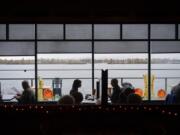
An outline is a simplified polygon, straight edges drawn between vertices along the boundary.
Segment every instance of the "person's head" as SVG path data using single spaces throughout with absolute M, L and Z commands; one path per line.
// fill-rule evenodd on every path
M 65 105 L 73 105 L 75 102 L 75 100 L 72 96 L 68 95 L 64 95 L 63 97 L 59 99 L 58 104 Z
M 81 80 L 77 79 L 75 80 L 74 81 L 72 87 L 74 89 L 79 89 L 77 88 L 81 87 Z
M 83 96 L 81 92 L 75 92 L 71 94 L 73 95 L 71 96 L 73 96 L 75 100 L 75 104 L 80 104 L 82 102 L 83 98 Z
M 128 95 L 127 98 L 127 103 L 132 104 L 141 104 L 142 103 L 142 99 L 141 96 L 140 96 L 136 94 L 132 93 Z
M 29 88 L 30 88 L 28 81 L 23 81 L 22 84 L 23 89 L 25 90 Z
M 118 86 L 118 80 L 115 78 L 111 80 L 111 84 L 113 87 Z

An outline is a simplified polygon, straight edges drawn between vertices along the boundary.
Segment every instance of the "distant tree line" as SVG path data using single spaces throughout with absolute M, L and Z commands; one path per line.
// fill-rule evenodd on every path
M 90 59 L 47 59 L 41 58 L 43 59 L 38 59 L 38 64 L 85 64 L 92 63 L 92 60 Z M 96 63 L 100 63 L 117 64 L 146 64 L 148 63 L 148 59 L 147 58 L 143 59 L 137 58 L 131 58 L 126 59 L 95 59 L 94 62 Z M 0 59 L 0 64 L 34 64 L 35 62 L 35 61 L 31 59 L 27 60 L 23 59 L 19 60 L 10 59 L 12 60 L 6 59 Z M 157 59 L 152 59 L 151 62 L 153 64 L 180 64 L 180 59 L 165 59 L 155 58 Z

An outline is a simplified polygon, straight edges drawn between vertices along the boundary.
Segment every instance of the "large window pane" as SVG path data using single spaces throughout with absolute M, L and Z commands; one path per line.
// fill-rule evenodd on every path
M 34 91 L 35 92 L 35 82 L 34 63 L 34 57 L 32 56 L 12 56 L 14 57 L 6 56 L 1 56 L 0 59 L 0 88 L 3 99 L 4 100 L 9 102 L 11 101 L 15 101 L 16 103 L 16 99 L 11 99 L 18 94 L 22 94 L 23 91 L 22 84 L 21 84 L 23 80 L 27 80 Z
M 44 94 L 43 96 L 38 95 L 38 100 L 41 101 L 57 101 L 60 97 L 69 93 L 72 87 L 73 82 L 75 79 L 79 79 L 82 81 L 82 85 L 80 89 L 79 87 L 79 93 L 80 91 L 83 95 L 84 98 L 86 94 L 91 94 L 92 92 L 92 55 L 89 53 L 83 53 L 79 54 L 75 53 L 71 53 L 67 54 L 68 53 L 54 54 L 44 54 L 40 53 L 42 54 L 38 54 L 38 75 L 44 82 L 43 91 L 47 88 L 55 93 L 54 84 L 53 86 L 53 81 L 55 78 L 59 78 L 62 82 L 63 83 L 59 85 L 59 92 L 62 94 L 48 98 L 46 98 Z
M 31 56 L 35 54 L 34 47 L 34 42 L 0 42 L 0 56 L 21 56 L 25 55 L 23 56 L 27 55 L 25 56 Z
M 147 39 L 148 35 L 148 25 L 142 24 L 123 24 L 123 39 Z
M 9 38 L 12 39 L 34 39 L 35 37 L 35 25 L 33 24 L 10 24 L 9 27 Z
M 0 39 L 6 39 L 6 25 L 4 24 L 0 24 Z
M 175 39 L 175 25 L 173 24 L 151 24 L 151 39 Z
M 63 25 L 59 24 L 38 24 L 38 39 L 63 39 Z
M 66 27 L 66 39 L 92 39 L 92 25 L 86 24 L 67 24 Z
M 176 41 L 152 41 L 151 44 L 151 49 L 153 53 L 161 53 L 166 52 L 169 53 L 167 52 L 171 53 L 180 52 L 180 42 Z
M 180 54 L 178 53 L 163 53 L 159 54 L 157 53 L 153 53 L 151 57 L 152 59 L 151 58 L 152 77 L 154 77 L 154 81 L 152 78 L 151 82 L 153 87 L 152 88 L 153 92 L 152 90 L 151 96 L 152 100 L 163 100 L 166 98 L 167 94 L 171 93 L 171 90 L 173 86 L 177 85 L 180 81 Z
M 147 52 L 147 42 L 130 41 L 116 42 L 111 42 L 107 41 L 109 42 L 95 42 L 95 52 L 98 53 L 139 53 L 137 52 L 142 53 Z
M 100 24 L 96 24 L 95 26 L 94 24 L 94 38 L 97 39 L 120 39 L 120 25 L 116 24 L 105 24 L 107 25 L 103 24 L 105 25 Z
M 101 70 L 104 69 L 108 69 L 108 88 L 112 87 L 111 84 L 111 80 L 114 78 L 118 79 L 119 83 L 119 87 L 123 87 L 121 86 L 123 82 L 128 82 L 132 84 L 137 90 L 141 92 L 141 97 L 142 95 L 143 100 L 147 100 L 148 96 L 148 86 L 147 81 L 148 83 L 148 77 L 147 72 L 148 66 L 147 43 L 148 42 L 95 42 L 95 78 L 98 78 L 97 79 L 101 77 Z M 123 102 L 117 102 L 121 104 Z
M 38 52 L 41 53 L 72 53 L 70 52 L 80 53 L 84 52 L 88 53 L 92 51 L 91 46 L 91 42 L 38 42 Z

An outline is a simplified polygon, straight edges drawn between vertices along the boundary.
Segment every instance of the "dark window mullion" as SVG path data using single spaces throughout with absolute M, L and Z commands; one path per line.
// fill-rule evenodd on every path
M 63 24 L 63 40 L 66 40 L 66 24 Z
M 151 26 L 152 25 L 148 24 L 148 100 L 151 101 L 151 39 L 150 41 L 151 37 Z
M 9 24 L 6 24 L 6 40 L 9 40 Z
M 120 40 L 124 39 L 123 38 L 123 28 L 121 23 L 120 25 Z
M 175 27 L 175 39 L 178 40 L 179 33 L 178 30 L 178 24 L 176 24 Z
M 94 86 L 94 24 L 92 24 L 92 92 L 93 94 Z
M 37 63 L 38 60 L 37 56 L 38 50 L 38 45 L 37 41 L 38 43 L 37 38 L 37 24 L 35 24 L 35 93 L 36 101 L 38 101 L 38 64 L 37 66 L 38 62 Z

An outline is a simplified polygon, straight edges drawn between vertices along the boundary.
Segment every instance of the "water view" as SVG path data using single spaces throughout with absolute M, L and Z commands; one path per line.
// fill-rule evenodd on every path
M 52 80 L 55 78 L 62 78 L 62 95 L 68 94 L 71 88 L 74 79 L 77 78 L 82 80 L 82 86 L 80 90 L 84 95 L 92 93 L 92 77 L 91 64 L 72 64 L 71 66 L 68 64 L 38 64 L 38 76 L 44 80 L 46 86 L 52 87 Z M 29 80 L 29 82 L 34 88 L 34 79 L 35 75 L 34 70 L 34 65 L 30 64 L 26 65 L 18 64 L 0 64 L 0 73 L 1 91 L 3 98 L 7 98 L 18 93 L 22 91 L 21 84 L 22 80 Z M 135 88 L 140 88 L 144 91 L 145 85 L 143 75 L 147 74 L 147 64 L 113 64 L 102 63 L 98 64 L 95 64 L 95 82 L 101 79 L 101 69 L 109 69 L 109 83 L 111 78 L 118 78 L 119 82 L 119 85 L 121 85 L 121 79 L 123 79 L 123 82 L 128 82 L 132 83 Z M 157 93 L 159 89 L 167 89 L 168 94 L 172 87 L 177 84 L 180 80 L 180 64 L 152 64 L 152 73 L 155 77 L 154 84 L 154 97 L 157 98 Z

